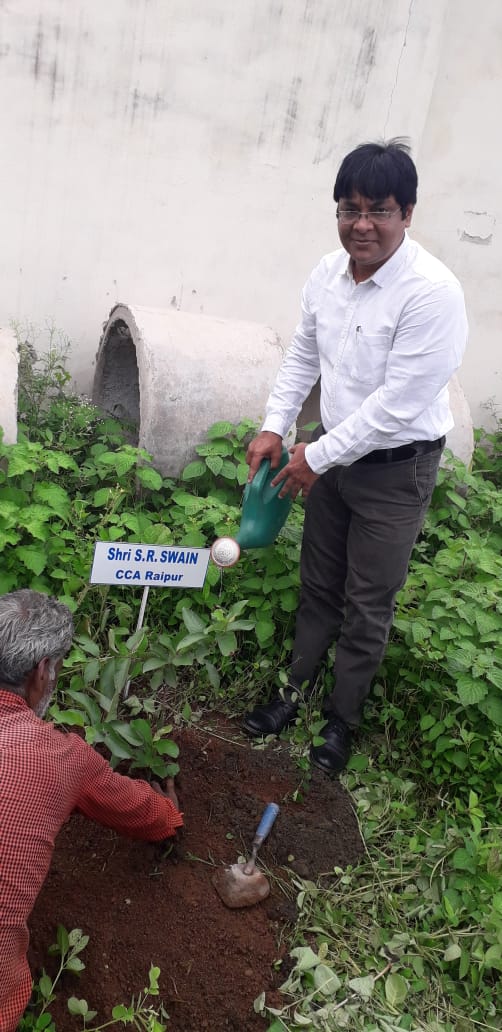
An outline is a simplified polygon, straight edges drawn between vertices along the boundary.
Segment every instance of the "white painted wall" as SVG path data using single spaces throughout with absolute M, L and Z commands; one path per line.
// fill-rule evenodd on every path
M 287 341 L 297 320 L 299 294 L 305 278 L 320 255 L 338 245 L 331 185 L 345 151 L 363 140 L 400 133 L 411 137 L 422 183 L 414 234 L 457 272 L 466 287 L 473 330 L 470 352 L 461 379 L 478 422 L 481 403 L 495 395 L 502 406 L 498 341 L 502 320 L 495 279 L 501 266 L 499 166 L 502 146 L 492 123 L 501 103 L 502 6 L 498 0 L 485 0 L 482 18 L 474 16 L 470 0 L 70 0 L 0 0 L 1 247 L 0 252 L 0 326 L 15 318 L 41 325 L 51 320 L 73 340 L 72 368 L 80 388 L 89 392 L 101 326 L 115 302 L 169 308 L 270 324 Z M 487 236 L 490 243 L 474 243 L 470 238 Z

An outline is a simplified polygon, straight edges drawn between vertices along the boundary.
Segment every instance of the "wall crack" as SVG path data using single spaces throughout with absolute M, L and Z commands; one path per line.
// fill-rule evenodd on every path
M 390 95 L 388 108 L 383 131 L 383 138 L 386 138 L 387 129 L 390 118 L 394 97 L 399 77 L 400 69 L 404 53 L 407 43 L 408 33 L 414 8 L 415 0 L 410 0 L 408 11 L 408 15 L 402 44 L 396 68 L 395 76 Z

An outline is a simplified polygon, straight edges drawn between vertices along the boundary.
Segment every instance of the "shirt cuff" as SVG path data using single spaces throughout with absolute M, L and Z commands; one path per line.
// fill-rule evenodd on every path
M 177 829 L 183 826 L 183 813 L 177 810 L 173 802 L 169 799 L 160 797 L 159 801 L 162 800 L 164 813 L 162 814 L 163 820 L 163 826 L 151 841 L 159 841 L 175 835 Z
M 314 442 L 307 445 L 305 449 L 305 460 L 315 474 L 319 475 L 323 474 L 334 464 L 326 461 L 325 450 L 323 446 L 319 447 L 320 442 Z
M 266 418 L 261 428 L 261 431 L 273 432 L 282 438 L 285 436 L 285 430 L 283 424 L 283 422 L 280 417 L 272 415 Z

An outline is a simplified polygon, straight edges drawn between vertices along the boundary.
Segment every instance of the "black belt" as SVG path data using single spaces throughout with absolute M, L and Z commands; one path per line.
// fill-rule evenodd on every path
M 358 459 L 355 463 L 367 464 L 388 463 L 400 461 L 431 452 L 441 451 L 445 444 L 445 436 L 435 440 L 420 440 L 399 447 L 377 450 L 372 451 Z

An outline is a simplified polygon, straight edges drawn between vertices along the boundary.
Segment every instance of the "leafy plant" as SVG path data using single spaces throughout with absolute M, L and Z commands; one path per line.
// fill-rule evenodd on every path
M 34 985 L 32 1000 L 19 1025 L 18 1032 L 57 1032 L 54 1022 L 47 1008 L 56 1000 L 56 988 L 64 972 L 80 973 L 85 967 L 80 955 L 87 945 L 90 938 L 77 928 L 69 932 L 60 924 L 57 929 L 57 940 L 49 949 L 49 953 L 58 955 L 60 959 L 58 971 L 53 979 L 44 972 Z M 130 1025 L 141 1032 L 165 1032 L 167 1027 L 164 1021 L 168 1016 L 163 1006 L 154 1007 L 149 999 L 159 995 L 159 981 L 160 969 L 152 965 L 149 971 L 149 984 L 137 996 L 133 996 L 129 1005 L 120 1004 L 112 1008 L 111 1019 L 92 1027 L 88 1024 L 96 1017 L 97 1011 L 91 1009 L 86 999 L 72 996 L 67 999 L 68 1013 L 82 1018 L 82 1029 L 88 1032 L 99 1032 L 112 1026 L 120 1025 L 125 1026 Z
M 450 456 L 440 475 L 429 513 L 411 561 L 409 578 L 399 597 L 394 630 L 367 709 L 358 746 L 343 780 L 352 797 L 367 852 L 357 868 L 330 872 L 316 883 L 294 880 L 299 919 L 291 946 L 291 970 L 283 985 L 284 1005 L 271 1008 L 261 996 L 256 1009 L 270 1018 L 270 1032 L 348 1028 L 376 1032 L 403 1029 L 431 1032 L 467 1032 L 498 1027 L 502 933 L 500 796 L 502 789 L 502 596 L 501 592 L 502 438 L 499 424 L 494 434 L 480 434 L 471 470 Z M 3 555 L 0 591 L 24 584 L 62 596 L 76 612 L 78 635 L 51 716 L 61 723 L 82 727 L 88 740 L 108 747 L 114 764 L 123 759 L 156 772 L 174 769 L 171 726 L 199 718 L 203 706 L 237 713 L 285 682 L 298 594 L 302 504 L 296 501 L 274 548 L 244 553 L 235 569 L 221 571 L 210 565 L 203 590 L 151 592 L 146 626 L 132 633 L 141 600 L 133 591 L 87 584 L 94 540 L 172 542 L 203 546 L 238 529 L 249 424 L 216 423 L 178 484 L 160 477 L 147 454 L 132 447 L 123 428 L 70 398 L 57 376 L 51 402 L 40 402 L 40 419 L 25 422 L 18 445 L 0 449 L 0 539 Z M 321 693 L 333 685 L 329 669 L 320 674 L 318 696 L 304 702 L 297 722 L 287 734 L 301 772 L 300 795 L 309 791 L 308 747 L 322 731 Z
M 221 497 L 227 497 L 226 490 L 229 481 L 232 488 L 245 485 L 248 475 L 248 467 L 245 460 L 247 444 L 256 431 L 255 424 L 249 420 L 244 420 L 237 427 L 225 420 L 215 423 L 207 430 L 207 442 L 194 448 L 200 458 L 188 464 L 182 472 L 182 481 L 196 483 L 197 492 L 205 494 L 214 493 L 215 487 L 222 489 Z M 233 494 L 230 492 L 229 500 L 233 501 Z

